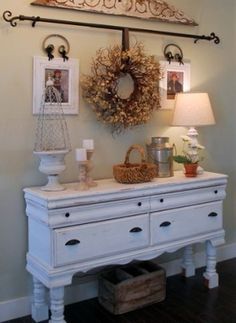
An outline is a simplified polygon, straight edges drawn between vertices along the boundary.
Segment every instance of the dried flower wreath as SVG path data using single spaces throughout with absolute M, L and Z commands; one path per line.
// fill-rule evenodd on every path
M 137 44 L 129 50 L 122 51 L 120 46 L 117 45 L 111 48 L 98 50 L 96 57 L 93 61 L 91 69 L 92 75 L 83 77 L 82 84 L 83 96 L 87 102 L 91 103 L 97 117 L 97 119 L 110 126 L 112 133 L 119 133 L 126 129 L 145 123 L 149 120 L 153 111 L 160 107 L 159 80 L 161 74 L 159 64 L 153 56 L 145 56 L 142 44 Z M 118 83 L 120 78 L 125 75 L 129 75 L 133 81 L 133 91 L 128 98 L 121 98 L 118 94 Z

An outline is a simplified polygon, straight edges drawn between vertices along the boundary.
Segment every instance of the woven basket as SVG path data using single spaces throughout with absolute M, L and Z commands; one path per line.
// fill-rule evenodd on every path
M 127 151 L 124 164 L 120 164 L 116 165 L 113 166 L 113 175 L 117 182 L 127 184 L 132 184 L 137 183 L 148 182 L 152 180 L 153 178 L 157 176 L 157 167 L 156 165 L 151 163 L 147 163 L 145 159 L 145 155 L 143 147 L 142 147 L 138 145 L 132 145 Z M 130 154 L 132 150 L 137 150 L 141 155 L 141 163 L 130 163 L 129 160 Z

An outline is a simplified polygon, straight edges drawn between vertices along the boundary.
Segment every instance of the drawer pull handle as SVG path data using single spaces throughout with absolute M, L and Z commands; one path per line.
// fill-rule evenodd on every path
M 139 227 L 136 227 L 132 228 L 129 232 L 133 233 L 137 233 L 142 231 L 143 230 Z
M 160 203 L 163 203 L 164 201 L 164 199 L 162 197 L 160 200 Z
M 160 227 L 167 227 L 171 225 L 171 222 L 167 221 L 166 221 L 162 223 L 161 222 Z
M 65 214 L 66 219 L 67 218 L 70 217 L 70 213 L 68 212 L 66 213 Z
M 218 194 L 218 190 L 215 190 L 214 193 L 217 194 Z
M 142 206 L 142 202 L 138 202 L 138 206 Z
M 71 239 L 73 240 L 69 240 L 68 243 L 67 241 L 65 245 L 68 246 L 76 245 L 80 243 L 80 241 L 76 239 Z
M 207 215 L 210 217 L 216 217 L 218 214 L 216 212 L 212 212 Z

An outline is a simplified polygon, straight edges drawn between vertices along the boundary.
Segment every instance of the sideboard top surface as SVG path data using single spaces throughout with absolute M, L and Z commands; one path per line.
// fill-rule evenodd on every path
M 184 190 L 195 189 L 205 187 L 222 185 L 226 185 L 228 175 L 208 172 L 193 178 L 186 178 L 182 171 L 176 171 L 173 177 L 161 178 L 156 178 L 151 182 L 136 184 L 121 184 L 116 182 L 114 178 L 108 179 L 104 179 L 96 181 L 98 185 L 85 191 L 80 191 L 79 188 L 78 182 L 65 184 L 65 190 L 57 192 L 49 192 L 43 191 L 38 187 L 25 188 L 24 190 L 26 199 L 42 205 L 49 208 L 63 207 L 69 205 L 77 205 L 87 203 L 96 203 L 114 199 L 124 199 L 157 194 L 176 192 Z

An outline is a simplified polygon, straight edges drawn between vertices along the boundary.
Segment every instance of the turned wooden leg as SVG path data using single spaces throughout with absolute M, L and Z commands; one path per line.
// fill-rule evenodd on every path
M 48 320 L 49 316 L 48 307 L 48 305 L 46 301 L 46 293 L 47 289 L 46 288 L 37 278 L 33 277 L 33 295 L 32 314 L 32 318 L 37 322 Z
M 189 245 L 184 248 L 183 263 L 182 261 L 183 275 L 186 277 L 190 277 L 195 275 L 195 267 L 193 259 L 193 249 L 192 245 Z
M 212 245 L 211 241 L 206 241 L 206 258 L 207 256 L 206 270 L 203 275 L 205 279 L 206 286 L 210 289 L 218 286 L 219 284 L 218 273 L 217 275 L 216 268 L 216 248 Z
M 50 305 L 51 313 L 51 318 L 49 322 L 52 323 L 66 323 L 66 321 L 64 319 L 64 287 L 59 287 L 55 288 L 51 288 L 50 291 L 50 301 L 51 307 Z

